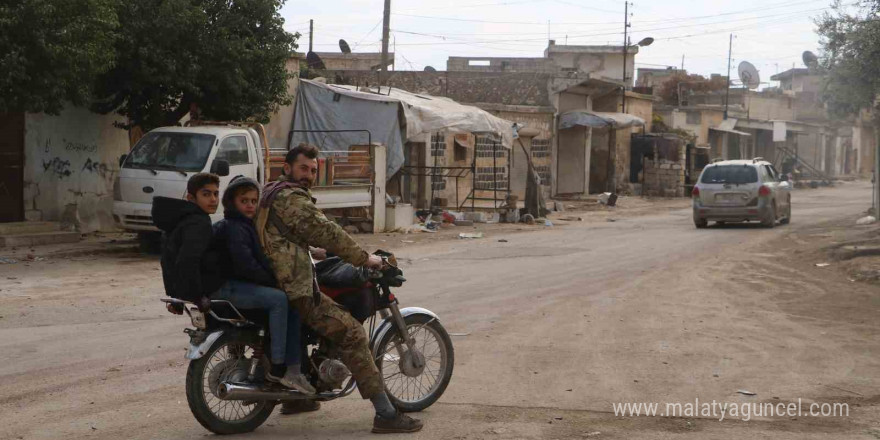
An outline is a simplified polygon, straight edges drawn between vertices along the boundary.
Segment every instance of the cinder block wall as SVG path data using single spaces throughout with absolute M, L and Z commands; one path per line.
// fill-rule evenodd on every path
M 686 153 L 684 148 L 679 148 L 679 160 L 675 161 L 664 159 L 646 159 L 643 170 L 643 187 L 642 191 L 643 195 L 665 197 L 683 197 L 684 195 Z

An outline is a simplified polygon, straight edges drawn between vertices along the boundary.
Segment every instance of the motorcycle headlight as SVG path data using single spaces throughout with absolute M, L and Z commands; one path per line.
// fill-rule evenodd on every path
M 123 201 L 120 182 L 120 178 L 118 176 L 114 179 L 113 188 L 113 193 L 114 201 Z

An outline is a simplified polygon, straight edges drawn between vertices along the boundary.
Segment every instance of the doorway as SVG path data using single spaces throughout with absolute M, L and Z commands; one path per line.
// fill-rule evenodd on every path
M 25 122 L 24 113 L 0 113 L 0 223 L 24 221 L 23 184 Z

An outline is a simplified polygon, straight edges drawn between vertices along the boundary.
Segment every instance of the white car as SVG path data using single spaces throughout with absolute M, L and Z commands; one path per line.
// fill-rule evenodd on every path
M 749 160 L 730 160 L 716 162 L 706 166 L 692 192 L 693 206 L 693 221 L 697 228 L 706 228 L 710 220 L 718 223 L 756 221 L 767 227 L 774 227 L 777 221 L 783 224 L 789 223 L 791 218 L 791 185 L 787 178 L 779 174 L 771 163 L 759 158 Z

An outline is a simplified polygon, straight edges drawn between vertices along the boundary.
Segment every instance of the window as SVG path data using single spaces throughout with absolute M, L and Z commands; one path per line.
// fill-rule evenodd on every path
M 440 133 L 436 133 L 431 135 L 431 141 L 430 145 L 431 149 L 431 157 L 445 157 L 446 149 L 446 143 L 444 135 Z
M 124 168 L 136 168 L 160 170 L 173 170 L 197 172 L 203 169 L 215 140 L 215 136 L 204 134 L 176 133 L 172 132 L 152 132 L 144 136 L 133 149 L 129 158 L 125 163 Z
M 756 183 L 758 180 L 758 174 L 755 167 L 747 165 L 721 165 L 708 167 L 704 170 L 701 182 L 711 184 L 739 184 Z
M 688 111 L 687 113 L 686 111 L 686 123 L 689 125 L 700 125 L 701 123 L 701 112 L 692 111 Z
M 550 139 L 532 139 L 531 150 L 531 154 L 532 158 L 543 158 L 550 157 Z
M 230 166 L 245 164 L 249 164 L 250 162 L 247 145 L 247 141 L 245 136 L 231 136 L 224 139 L 221 143 L 217 154 L 214 160 L 226 160 Z
M 454 161 L 467 161 L 468 155 L 467 148 L 463 145 L 456 141 L 454 144 Z

